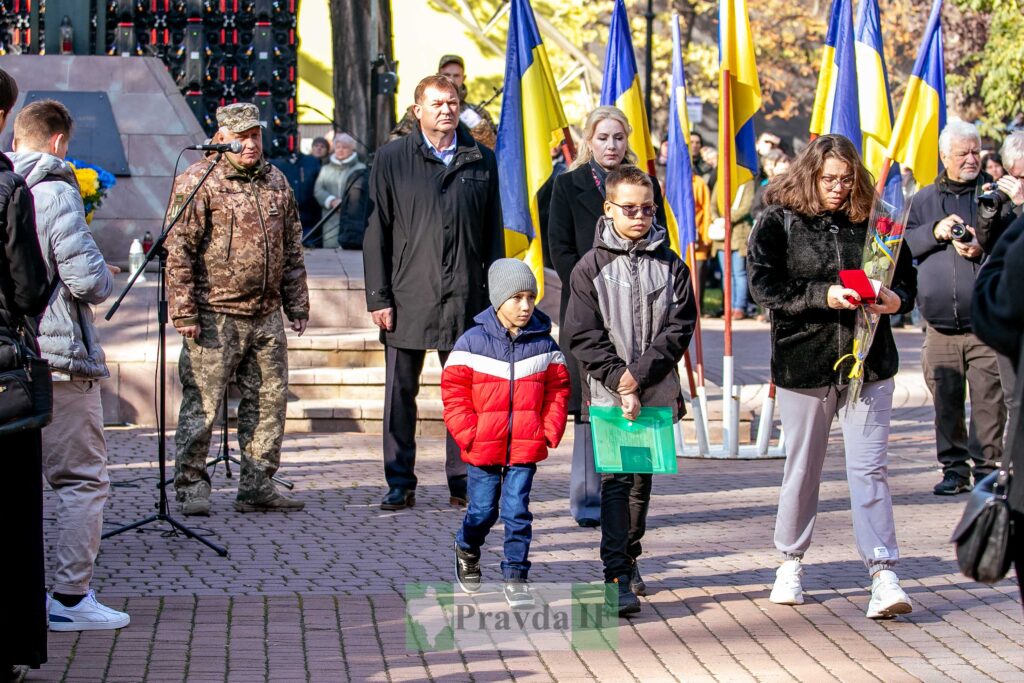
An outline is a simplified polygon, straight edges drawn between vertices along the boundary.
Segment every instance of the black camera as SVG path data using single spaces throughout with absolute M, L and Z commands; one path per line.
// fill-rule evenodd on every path
M 950 230 L 951 237 L 955 240 L 965 244 L 973 241 L 973 235 L 962 222 L 958 222 L 951 225 Z
M 993 210 L 998 208 L 1005 202 L 1010 200 L 1010 196 L 998 189 L 993 188 L 978 196 L 977 201 L 981 207 Z

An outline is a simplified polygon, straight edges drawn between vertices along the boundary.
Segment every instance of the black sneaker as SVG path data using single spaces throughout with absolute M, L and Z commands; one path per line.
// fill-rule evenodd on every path
M 460 548 L 456 541 L 455 546 L 456 568 L 456 574 L 459 585 L 462 590 L 467 593 L 475 593 L 480 589 L 482 576 L 479 564 L 480 554 L 474 555 Z
M 639 599 L 633 592 L 630 587 L 630 575 L 623 575 L 614 580 L 618 587 L 618 613 L 620 617 L 626 616 L 640 612 L 641 608 L 641 604 Z
M 630 590 L 637 596 L 646 596 L 647 592 L 647 587 L 639 571 L 638 563 L 634 561 L 632 572 L 629 581 Z
M 510 608 L 515 609 L 532 609 L 535 605 L 535 600 L 526 581 L 521 579 L 506 579 L 504 586 L 504 596 Z
M 936 495 L 954 495 L 972 491 L 972 486 L 969 479 L 958 475 L 953 472 L 946 472 L 942 481 L 934 487 L 933 492 Z

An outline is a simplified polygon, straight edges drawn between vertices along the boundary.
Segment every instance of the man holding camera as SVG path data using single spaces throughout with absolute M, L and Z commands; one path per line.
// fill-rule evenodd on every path
M 1024 132 L 1014 132 L 1005 139 L 1001 151 L 1001 156 L 1006 173 L 997 182 L 989 182 L 983 186 L 983 193 L 978 198 L 978 214 L 976 230 L 977 239 L 986 254 L 991 252 L 999 238 L 1010 224 L 1024 212 Z
M 1006 413 L 995 352 L 974 336 L 970 314 L 971 296 L 984 253 L 975 235 L 978 213 L 977 199 L 987 178 L 981 175 L 981 142 L 975 125 L 953 119 L 939 136 L 940 158 L 945 169 L 933 184 L 922 189 L 914 199 L 907 225 L 906 241 L 919 267 L 917 304 L 928 326 L 922 351 L 923 373 L 934 400 L 937 455 L 943 469 L 943 480 L 933 488 L 936 495 L 953 495 L 972 490 L 971 474 L 977 482 L 994 469 L 1002 458 L 1002 439 Z M 965 384 L 969 387 L 972 408 L 969 431 L 965 422 Z
M 1002 145 L 1001 156 L 1006 173 L 996 181 L 983 185 L 984 193 L 978 197 L 978 214 L 976 230 L 977 239 L 986 255 L 991 253 L 1002 235 L 1013 222 L 1024 213 L 1024 131 L 1018 131 L 1007 136 Z M 1001 382 L 1007 409 L 1007 424 L 1012 424 L 1013 417 L 1018 408 L 1015 402 L 1014 388 L 1016 383 L 1015 360 L 997 353 Z

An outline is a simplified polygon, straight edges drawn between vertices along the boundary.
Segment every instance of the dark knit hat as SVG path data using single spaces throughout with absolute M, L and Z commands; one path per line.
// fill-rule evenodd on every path
M 537 294 L 538 289 L 536 279 L 529 266 L 519 259 L 509 258 L 503 258 L 495 261 L 491 266 L 488 273 L 489 300 L 496 311 L 507 300 L 522 291 L 527 291 Z

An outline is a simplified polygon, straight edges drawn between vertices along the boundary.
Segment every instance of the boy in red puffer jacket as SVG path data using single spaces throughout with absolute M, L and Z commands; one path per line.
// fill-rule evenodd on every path
M 477 325 L 466 332 L 456 343 L 444 367 L 441 384 L 445 424 L 461 450 L 462 459 L 468 463 L 468 508 L 455 542 L 457 580 L 464 591 L 472 593 L 481 588 L 480 547 L 500 514 L 505 530 L 503 571 L 505 597 L 511 608 L 530 608 L 535 604 L 527 583 L 529 567 L 528 553 L 532 535 L 532 514 L 529 510 L 529 495 L 537 465 L 560 441 L 565 428 L 570 387 L 564 357 L 551 335 L 551 320 L 535 307 L 537 282 L 529 267 L 519 259 L 497 259 L 488 272 L 489 297 L 492 306 L 475 317 Z

